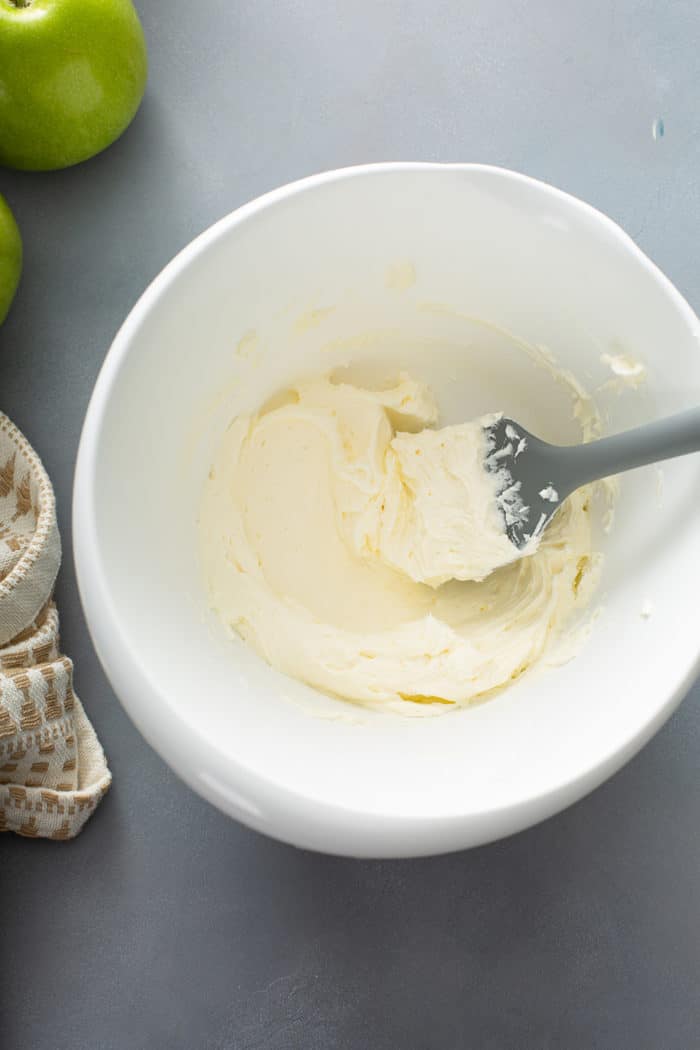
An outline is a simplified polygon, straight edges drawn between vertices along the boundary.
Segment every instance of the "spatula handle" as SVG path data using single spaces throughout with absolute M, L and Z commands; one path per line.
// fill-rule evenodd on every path
M 672 416 L 595 442 L 566 449 L 567 464 L 574 487 L 651 463 L 681 456 L 700 451 L 700 406 Z

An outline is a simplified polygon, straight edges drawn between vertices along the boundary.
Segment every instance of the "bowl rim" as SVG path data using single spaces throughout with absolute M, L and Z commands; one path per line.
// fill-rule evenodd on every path
M 134 334 L 173 280 L 221 237 L 270 206 L 329 183 L 384 174 L 453 171 L 485 174 L 515 185 L 533 187 L 599 227 L 635 260 L 658 284 L 700 343 L 700 321 L 679 290 L 615 221 L 591 205 L 543 181 L 509 169 L 488 164 L 400 161 L 360 165 L 321 172 L 276 188 L 231 211 L 184 246 L 145 289 L 116 334 L 100 370 L 87 409 L 77 455 L 73 495 L 73 546 L 78 587 L 88 628 L 101 663 L 118 699 L 149 744 L 186 783 L 228 815 L 282 841 L 328 853 L 373 857 L 422 856 L 484 844 L 538 823 L 586 795 L 629 761 L 659 729 L 684 698 L 700 672 L 700 643 L 694 659 L 678 674 L 659 705 L 622 745 L 616 743 L 591 767 L 531 795 L 525 791 L 519 801 L 437 817 L 345 808 L 285 787 L 220 750 L 188 723 L 187 733 L 177 731 L 178 714 L 124 639 L 102 561 L 96 519 L 97 451 L 107 403 L 127 359 Z

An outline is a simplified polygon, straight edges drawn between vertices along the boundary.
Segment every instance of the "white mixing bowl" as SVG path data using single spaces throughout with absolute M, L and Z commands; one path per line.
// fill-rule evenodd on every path
M 563 666 L 525 677 L 486 703 L 429 720 L 370 715 L 342 701 L 325 698 L 274 671 L 208 614 L 198 565 L 197 520 L 202 486 L 218 440 L 234 414 L 254 408 L 292 379 L 350 363 L 385 374 L 402 367 L 433 384 L 448 423 L 500 408 L 547 436 L 576 440 L 567 395 L 529 362 L 506 333 L 547 349 L 593 389 L 612 377 L 600 355 L 629 353 L 648 368 L 647 388 L 632 392 L 605 387 L 599 397 L 611 431 L 700 402 L 699 322 L 679 293 L 613 222 L 570 196 L 520 175 L 482 165 L 376 165 L 323 174 L 277 190 L 229 215 L 193 242 L 166 267 L 131 312 L 107 356 L 87 414 L 77 465 L 74 501 L 75 554 L 81 593 L 96 648 L 117 694 L 145 738 L 195 790 L 244 823 L 293 844 L 336 853 L 381 856 L 429 854 L 483 843 L 537 822 L 582 796 L 620 767 L 662 724 L 690 686 L 699 667 L 697 592 L 700 569 L 700 463 L 693 457 L 665 466 L 663 496 L 653 467 L 624 478 L 613 533 L 600 539 L 606 563 L 598 598 L 603 610 L 579 656 Z

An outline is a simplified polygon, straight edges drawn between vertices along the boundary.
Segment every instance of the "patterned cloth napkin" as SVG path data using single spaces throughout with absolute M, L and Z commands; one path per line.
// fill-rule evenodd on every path
M 111 777 L 102 748 L 73 689 L 73 663 L 60 653 L 58 613 L 51 597 L 62 554 L 51 483 L 37 455 L 11 421 L 0 412 L 0 831 L 14 831 L 26 836 L 65 839 L 76 836 L 110 786 Z

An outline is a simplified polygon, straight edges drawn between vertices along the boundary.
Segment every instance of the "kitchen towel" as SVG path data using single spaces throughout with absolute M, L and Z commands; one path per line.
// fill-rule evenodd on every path
M 12 422 L 0 412 L 0 831 L 14 831 L 24 836 L 66 839 L 76 836 L 110 786 L 111 777 L 102 748 L 73 689 L 73 664 L 60 650 L 58 613 L 51 598 L 62 555 L 52 485 L 37 455 Z

